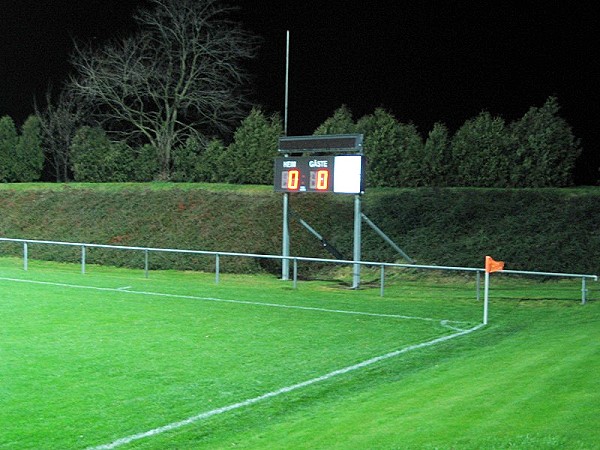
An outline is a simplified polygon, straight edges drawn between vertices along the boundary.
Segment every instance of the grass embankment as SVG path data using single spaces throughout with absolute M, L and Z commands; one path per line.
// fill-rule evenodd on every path
M 314 310 L 265 307 L 255 302 L 295 306 L 465 320 L 468 327 L 481 320 L 481 303 L 475 300 L 473 278 L 394 276 L 381 299 L 377 288 L 349 291 L 338 283 L 301 282 L 296 290 L 271 276 L 224 275 L 217 286 L 212 275 L 186 272 L 152 272 L 147 280 L 140 271 L 92 267 L 82 276 L 78 266 L 32 261 L 28 273 L 22 270 L 19 259 L 0 259 L 0 313 L 6 322 L 0 331 L 1 377 L 0 448 L 84 448 L 145 431 L 309 379 L 386 352 L 452 332 L 436 321 L 414 324 L 390 318 L 341 315 Z M 579 281 L 536 282 L 492 275 L 490 325 L 468 335 L 391 358 L 361 369 L 232 411 L 136 441 L 122 448 L 156 449 L 163 448 L 223 449 L 227 448 L 448 449 L 591 449 L 600 447 L 600 430 L 597 426 L 600 398 L 595 374 L 600 372 L 600 305 L 597 284 L 590 284 L 589 304 L 579 305 Z M 239 300 L 246 303 L 217 302 L 200 298 Z M 155 292 L 157 296 L 126 291 Z
M 0 187 L 0 236 L 6 237 L 203 250 L 277 254 L 281 253 L 282 204 L 281 195 L 275 194 L 270 186 L 236 186 L 217 184 L 171 184 L 167 183 L 75 184 L 65 185 L 34 184 L 24 185 L 4 185 Z M 363 196 L 362 211 L 418 263 L 460 266 L 481 267 L 486 254 L 504 261 L 510 269 L 600 274 L 600 233 L 597 225 L 600 220 L 600 188 L 516 190 L 478 189 L 371 189 Z M 291 195 L 290 206 L 348 260 L 353 258 L 353 197 L 341 195 Z M 330 257 L 319 241 L 292 218 L 291 223 L 291 254 L 299 256 Z M 401 257 L 363 222 L 362 259 L 374 261 L 402 261 Z M 214 262 L 162 255 L 153 262 L 155 268 L 184 268 L 210 270 Z M 139 267 L 139 261 L 131 261 L 126 253 L 96 251 L 90 254 L 90 262 Z M 253 272 L 265 270 L 277 273 L 277 267 L 247 260 L 224 263 L 223 271 Z M 58 248 L 31 248 L 33 257 L 74 261 L 77 257 Z M 15 254 L 20 251 L 17 247 L 7 251 Z

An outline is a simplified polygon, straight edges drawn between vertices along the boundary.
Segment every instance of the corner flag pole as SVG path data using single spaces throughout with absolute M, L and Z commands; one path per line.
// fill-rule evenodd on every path
M 485 256 L 485 270 L 484 293 L 484 301 L 483 322 L 484 326 L 488 324 L 488 316 L 489 294 L 490 272 L 501 271 L 504 269 L 504 261 L 497 261 L 493 260 L 490 256 Z
M 484 299 L 483 320 L 483 324 L 487 326 L 488 320 L 488 315 L 489 293 L 489 280 L 490 278 L 489 273 L 486 269 L 485 273 L 484 286 Z

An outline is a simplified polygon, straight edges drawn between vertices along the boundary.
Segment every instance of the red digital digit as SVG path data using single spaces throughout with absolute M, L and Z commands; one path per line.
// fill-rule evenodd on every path
M 287 188 L 289 190 L 298 190 L 299 184 L 299 170 L 295 169 L 288 171 Z
M 327 170 L 318 170 L 317 172 L 316 185 L 316 189 L 319 190 L 327 190 L 328 188 L 328 183 L 329 171 Z

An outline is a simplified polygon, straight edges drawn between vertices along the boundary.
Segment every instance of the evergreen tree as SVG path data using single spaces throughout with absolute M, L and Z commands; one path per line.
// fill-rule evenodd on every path
M 426 140 L 424 146 L 423 167 L 426 184 L 430 186 L 447 186 L 452 176 L 450 172 L 451 163 L 450 146 L 450 141 L 448 128 L 443 123 L 435 123 Z
M 503 119 L 499 117 L 493 117 L 487 112 L 482 112 L 476 117 L 467 121 L 455 134 L 451 142 L 452 164 L 452 170 L 455 175 L 454 183 L 460 186 L 505 187 L 509 185 L 512 153 L 514 152 L 514 140 L 507 128 Z
M 228 155 L 235 160 L 235 172 L 231 174 L 229 181 L 244 184 L 271 184 L 273 180 L 273 160 L 277 153 L 278 138 L 283 134 L 283 128 L 281 120 L 277 114 L 267 118 L 258 108 L 253 108 L 247 118 L 243 120 L 241 125 L 234 134 L 234 140 L 227 150 Z
M 18 140 L 18 135 L 16 126 L 12 118 L 8 116 L 4 116 L 0 118 L 0 182 L 8 182 L 13 181 L 15 156 L 15 150 Z
M 423 153 L 423 141 L 416 128 L 413 124 L 406 124 L 400 123 L 389 113 L 378 107 L 373 114 L 360 119 L 357 124 L 357 129 L 363 132 L 365 136 L 364 141 L 365 153 L 367 160 L 367 182 L 370 186 L 395 187 L 420 186 L 425 184 L 421 162 Z
M 522 118 L 511 125 L 511 130 L 517 144 L 512 166 L 511 181 L 512 186 L 531 187 L 539 187 L 552 186 L 556 187 L 567 186 L 572 183 L 572 176 L 576 160 L 581 152 L 579 140 L 575 138 L 570 127 L 565 120 L 557 116 L 560 108 L 556 97 L 549 97 L 541 108 L 532 107 Z
M 325 120 L 316 130 L 314 134 L 316 135 L 337 134 L 350 134 L 357 133 L 356 126 L 352 117 L 352 114 L 346 105 L 343 105 L 335 111 L 332 117 Z
M 18 139 L 15 148 L 15 154 L 13 163 L 13 181 L 24 182 L 38 181 L 41 176 L 44 160 L 44 155 L 42 145 L 42 134 L 40 121 L 37 117 L 32 115 L 27 118 L 21 129 L 21 134 Z

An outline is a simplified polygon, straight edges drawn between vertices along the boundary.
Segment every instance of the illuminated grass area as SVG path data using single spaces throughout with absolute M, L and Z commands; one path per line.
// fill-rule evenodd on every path
M 592 375 L 600 369 L 597 291 L 591 290 L 589 304 L 580 306 L 577 281 L 543 283 L 494 277 L 489 327 L 470 331 L 481 322 L 481 303 L 476 300 L 473 279 L 391 276 L 382 299 L 376 287 L 352 291 L 339 282 L 300 282 L 295 290 L 290 283 L 266 276 L 223 275 L 216 286 L 214 275 L 188 272 L 152 272 L 147 280 L 142 272 L 93 266 L 82 276 L 78 266 L 31 261 L 26 273 L 16 258 L 0 258 L 0 361 L 0 448 L 87 448 L 118 442 L 125 448 L 508 448 L 594 448 L 600 441 L 595 419 L 600 398 Z M 136 439 L 118 441 L 153 430 L 157 431 Z

